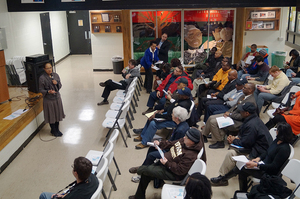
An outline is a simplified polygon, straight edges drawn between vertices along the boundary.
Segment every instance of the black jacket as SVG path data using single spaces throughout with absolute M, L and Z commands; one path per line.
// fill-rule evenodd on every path
M 168 53 L 170 46 L 170 42 L 167 40 L 163 42 L 162 47 L 161 45 L 158 53 L 159 60 L 163 61 L 164 63 L 168 63 Z M 157 44 L 158 46 L 161 40 L 161 38 L 157 38 L 157 39 L 155 40 Z
M 294 66 L 290 66 L 290 69 L 294 71 L 296 74 L 298 71 L 298 67 L 300 67 L 300 56 L 299 56 L 294 60 L 293 65 Z M 292 60 L 291 58 L 290 63 Z
M 272 142 L 273 141 L 268 129 L 262 121 L 257 115 L 258 114 L 253 114 L 245 118 L 245 119 L 241 127 L 240 126 L 239 136 L 238 134 L 239 139 L 235 139 L 232 144 L 238 145 L 244 147 L 243 149 L 240 149 L 240 152 L 245 153 L 249 153 L 249 157 L 251 158 L 255 158 L 266 152 Z
M 219 93 L 217 96 L 218 98 L 223 100 L 224 95 L 229 92 L 236 88 L 236 81 L 234 80 L 233 79 L 230 83 L 228 80 L 228 82 L 224 87 Z
M 192 105 L 192 103 L 190 99 L 180 100 L 181 99 L 177 100 L 172 103 L 167 107 L 164 108 L 164 113 L 162 114 L 157 114 L 156 113 L 155 118 L 163 118 L 167 120 L 172 120 L 172 112 L 175 107 L 180 106 L 186 109 L 187 109 L 188 113 L 189 113 L 191 105 Z
M 223 56 L 220 56 L 220 57 L 216 59 L 214 56 L 215 55 L 210 55 L 208 59 L 207 59 L 205 63 L 209 63 L 209 66 L 203 71 L 205 75 L 205 78 L 210 78 L 211 81 L 213 77 L 216 73 L 217 73 L 221 66 L 223 58 Z

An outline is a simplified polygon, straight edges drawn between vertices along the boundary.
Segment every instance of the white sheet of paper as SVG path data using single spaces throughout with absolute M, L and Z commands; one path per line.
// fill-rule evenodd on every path
M 155 66 L 151 67 L 156 70 L 160 70 L 161 69 Z
M 172 199 L 183 199 L 184 189 L 184 188 L 175 189 L 172 188 L 168 190 L 169 194 L 169 197 Z
M 241 155 L 239 156 L 235 156 L 231 157 L 233 158 L 233 160 L 237 161 L 236 164 L 236 165 L 240 171 L 248 161 L 249 163 L 249 160 L 245 157 L 247 156 Z
M 154 64 L 163 64 L 163 61 L 159 61 Z
M 119 82 L 115 82 L 117 81 L 112 80 L 113 82 L 119 85 L 123 85 Z
M 251 61 L 256 57 L 254 56 L 248 56 L 246 61 L 244 62 L 247 64 L 251 64 L 252 62 Z
M 207 98 L 210 99 L 217 99 L 217 97 L 211 97 L 211 95 L 207 95 Z
M 219 128 L 222 128 L 233 125 L 234 123 L 234 122 L 230 117 L 226 117 L 226 118 L 222 116 L 223 117 L 218 117 L 216 118 Z
M 26 112 L 27 110 L 27 108 L 24 112 L 23 109 L 20 109 L 14 112 L 10 115 L 2 119 L 11 120 L 12 120 L 18 117 L 22 114 Z

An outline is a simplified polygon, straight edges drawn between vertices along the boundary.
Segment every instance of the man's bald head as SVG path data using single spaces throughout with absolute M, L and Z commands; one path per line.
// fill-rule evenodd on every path
M 229 71 L 228 76 L 229 81 L 231 81 L 235 79 L 237 79 L 237 71 L 233 69 L 234 70 Z

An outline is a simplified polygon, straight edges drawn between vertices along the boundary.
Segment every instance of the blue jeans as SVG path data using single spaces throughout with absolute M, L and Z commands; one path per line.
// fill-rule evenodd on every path
M 40 195 L 39 199 L 51 199 L 51 196 L 56 193 L 44 192 Z
M 300 78 L 298 77 L 294 78 L 292 78 L 292 82 L 296 82 L 297 84 L 300 83 Z
M 292 73 L 294 73 L 294 71 L 290 69 L 287 69 L 286 72 L 286 76 L 288 77 L 292 77 Z
M 147 142 L 150 142 L 154 136 L 157 130 L 160 129 L 167 127 L 175 127 L 178 125 L 173 121 L 165 121 L 157 122 L 153 120 L 147 120 L 147 122 L 143 129 L 142 134 L 141 132 L 142 142 L 143 145 L 147 145 Z
M 256 101 L 259 113 L 260 113 L 262 107 L 264 103 L 264 101 L 269 101 L 275 99 L 277 96 L 270 93 L 265 93 L 261 92 L 257 95 L 257 99 Z
M 165 104 L 166 100 L 165 95 L 164 93 L 160 93 L 162 94 L 160 95 L 164 94 L 163 95 L 160 99 L 155 95 L 157 94 L 156 91 L 152 92 L 151 92 L 148 99 L 147 105 L 149 108 L 153 108 L 154 105 L 157 100 L 159 100 L 159 104 Z

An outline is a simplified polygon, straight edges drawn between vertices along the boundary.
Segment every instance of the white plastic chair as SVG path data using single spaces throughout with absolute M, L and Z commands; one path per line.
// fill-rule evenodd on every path
M 99 182 L 98 188 L 97 189 L 92 196 L 91 199 L 99 199 L 101 194 L 100 193 L 103 187 L 103 183 L 102 180 L 97 178 Z
M 271 128 L 269 132 L 273 140 L 273 142 L 276 138 L 277 134 L 277 128 L 272 128 L 272 130 Z
M 197 156 L 197 159 L 201 159 L 202 156 L 204 151 L 204 147 L 203 146 Z
M 104 151 L 89 150 L 89 151 L 86 156 L 86 158 L 90 160 L 92 162 L 93 166 L 97 166 L 98 165 L 101 158 L 101 157 L 103 158 L 107 158 L 108 160 L 108 155 L 113 151 L 114 147 L 113 143 L 112 142 L 108 142 L 108 143 L 104 149 Z
M 105 146 L 113 129 L 118 129 L 121 134 L 121 135 L 126 147 L 128 147 L 124 136 L 121 129 L 122 129 L 124 126 L 127 134 L 127 137 L 131 137 L 127 126 L 126 124 L 126 120 L 125 118 L 129 109 L 130 101 L 126 101 L 128 102 L 125 102 L 121 109 L 118 113 L 115 118 L 111 118 L 107 117 L 103 122 L 102 125 L 104 128 L 108 128 L 110 129 L 107 134 L 106 137 L 105 141 L 103 145 L 104 146 Z
M 174 195 L 175 194 L 176 194 L 176 198 L 181 199 L 181 198 L 183 199 L 183 195 L 185 187 L 183 186 L 185 183 L 188 177 L 194 173 L 198 172 L 202 174 L 203 175 L 205 175 L 206 169 L 206 165 L 204 161 L 200 159 L 196 159 L 194 163 L 190 169 L 187 175 L 181 183 L 180 186 L 178 185 L 164 184 L 162 190 L 161 195 L 161 199 L 168 199 L 175 198 Z M 172 193 L 170 193 L 170 190 L 172 190 Z M 199 156 L 200 152 L 198 155 Z
M 300 191 L 299 187 L 300 183 L 300 172 L 297 172 L 300 167 L 300 161 L 296 159 L 291 159 L 282 171 L 281 173 L 285 176 L 289 178 L 291 180 L 296 184 L 296 188 L 293 192 L 289 198 L 294 198 L 294 196 L 300 197 Z
M 104 185 L 104 183 L 107 175 L 108 169 L 108 162 L 107 158 L 102 158 L 96 170 L 96 177 L 101 180 Z M 102 189 L 101 191 L 104 198 L 105 199 L 107 199 L 107 197 L 104 190 Z

